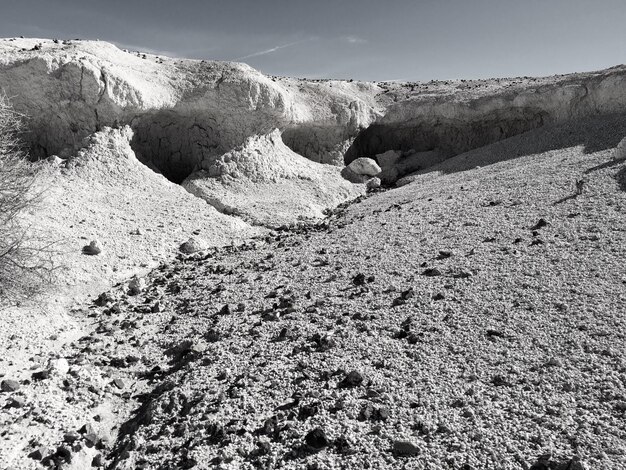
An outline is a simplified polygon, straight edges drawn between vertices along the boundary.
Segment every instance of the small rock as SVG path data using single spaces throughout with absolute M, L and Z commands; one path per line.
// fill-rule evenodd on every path
M 147 284 L 144 278 L 139 277 L 135 275 L 129 282 L 128 288 L 129 290 L 128 294 L 132 296 L 140 294 L 145 289 Z
M 61 446 L 57 448 L 55 455 L 60 458 L 64 460 L 67 463 L 71 462 L 72 458 L 72 453 L 71 449 L 65 446 Z
M 329 442 L 323 429 L 318 427 L 308 433 L 305 437 L 305 443 L 314 449 L 321 449 L 328 446 Z
M 19 396 L 13 396 L 15 397 L 11 397 L 7 404 L 8 409 L 9 408 L 22 408 L 25 404 L 25 400 L 23 397 Z
M 538 230 L 550 224 L 545 220 L 546 219 L 540 218 L 538 222 L 533 226 L 532 225 L 531 230 Z
M 89 255 L 97 255 L 101 253 L 102 251 L 102 247 L 101 243 L 97 240 L 92 240 L 89 244 L 89 245 L 84 246 L 82 250 L 84 254 Z
M 120 390 L 125 388 L 125 384 L 123 380 L 119 378 L 115 378 L 112 383 Z
M 187 254 L 191 254 L 205 249 L 205 245 L 199 238 L 192 237 L 180 245 L 179 249 L 182 253 Z
M 95 433 L 93 426 L 89 423 L 84 424 L 78 431 L 81 434 L 86 434 Z
M 344 377 L 340 383 L 339 381 L 338 387 L 343 388 L 353 388 L 361 385 L 364 379 L 364 377 L 357 371 L 353 370 Z
M 364 284 L 366 279 L 364 274 L 363 273 L 359 273 L 352 279 L 352 283 L 356 286 L 360 286 Z
M 546 364 L 546 366 L 554 367 L 558 367 L 562 366 L 562 361 L 559 359 L 555 357 L 553 357 L 549 359 L 549 360 Z
M 333 444 L 336 450 L 339 454 L 349 454 L 353 453 L 352 445 L 351 444 L 349 440 L 344 436 L 341 436 L 335 440 Z
M 49 370 L 43 370 L 35 372 L 34 372 L 31 376 L 33 380 L 41 381 L 49 378 L 50 374 Z
M 369 190 L 374 190 L 380 188 L 382 183 L 380 179 L 381 178 L 375 177 L 369 179 L 366 183 L 366 189 Z
M 102 307 L 106 305 L 107 303 L 112 302 L 115 300 L 112 294 L 108 292 L 104 292 L 99 295 L 95 302 L 96 307 L 97 306 L 101 306 Z
M 65 433 L 63 437 L 65 442 L 72 443 L 74 442 L 80 438 L 80 436 L 77 432 L 73 431 L 72 431 Z
M 66 160 L 62 159 L 56 155 L 51 155 L 51 156 L 47 158 L 47 161 L 51 163 L 54 166 L 60 166 L 64 164 Z
M 19 390 L 20 386 L 19 382 L 15 380 L 9 379 L 4 379 L 0 384 L 0 390 L 4 392 L 13 392 Z
M 34 450 L 30 453 L 28 455 L 29 458 L 39 461 L 43 459 L 50 454 L 50 449 L 45 446 L 39 446 Z
M 103 458 L 101 454 L 97 454 L 93 457 L 91 465 L 93 467 L 101 467 L 104 465 Z
M 428 268 L 422 272 L 422 275 L 430 277 L 440 276 L 442 274 L 440 270 L 437 268 Z
M 413 456 L 418 454 L 420 450 L 415 444 L 409 441 L 405 440 L 395 440 L 393 443 L 393 452 L 399 455 L 404 456 Z
M 63 358 L 60 358 L 49 361 L 49 371 L 54 374 L 62 375 L 66 375 L 69 371 L 70 367 L 67 359 Z

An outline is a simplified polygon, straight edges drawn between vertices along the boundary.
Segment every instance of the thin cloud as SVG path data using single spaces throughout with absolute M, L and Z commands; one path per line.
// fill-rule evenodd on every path
M 362 38 L 357 36 L 353 36 L 349 35 L 351 36 L 343 36 L 341 39 L 351 44 L 365 44 L 368 42 L 367 39 Z
M 260 51 L 241 57 L 235 59 L 233 60 L 238 61 L 265 55 L 270 54 L 282 49 L 291 47 L 313 40 L 312 38 L 301 40 L 281 45 L 268 49 Z

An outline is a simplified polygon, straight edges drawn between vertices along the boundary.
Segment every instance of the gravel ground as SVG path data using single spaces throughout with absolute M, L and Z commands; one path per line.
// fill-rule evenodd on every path
M 251 468 L 564 469 L 626 469 L 626 373 L 624 340 L 626 300 L 626 198 L 623 161 L 613 161 L 613 148 L 626 133 L 626 120 L 616 116 L 534 131 L 457 157 L 411 179 L 411 184 L 372 196 L 334 212 L 320 225 L 279 231 L 241 246 L 201 252 L 155 268 L 131 293 L 126 282 L 88 310 L 98 328 L 65 351 L 71 367 L 69 390 L 87 404 L 83 422 L 92 425 L 96 438 L 87 440 L 88 432 L 59 438 L 43 461 L 70 468 L 69 457 L 103 457 L 94 463 L 111 468 Z M 94 421 L 92 410 L 109 402 L 120 420 L 131 407 L 137 408 L 121 426 Z M 50 386 L 52 378 L 23 384 L 20 391 L 1 394 L 9 400 Z M 29 405 L 7 410 L 3 425 L 28 417 L 33 412 Z

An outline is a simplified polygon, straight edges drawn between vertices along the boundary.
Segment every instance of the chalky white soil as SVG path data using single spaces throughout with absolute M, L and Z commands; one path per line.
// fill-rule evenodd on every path
M 66 468 L 79 468 L 99 453 L 107 468 L 296 468 L 523 469 L 626 469 L 626 373 L 624 337 L 626 317 L 626 166 L 613 149 L 626 133 L 623 115 L 539 129 L 459 156 L 411 178 L 406 186 L 373 195 L 331 215 L 324 223 L 259 238 L 237 248 L 212 250 L 163 264 L 145 277 L 146 288 L 132 297 L 125 283 L 88 310 L 96 330 L 61 351 L 72 367 L 70 374 L 22 384 L 20 390 L 1 394 L 3 401 L 22 395 L 25 405 L 1 412 L 1 467 L 28 468 L 38 465 L 26 455 L 40 444 L 48 445 L 48 460 Z M 25 428 L 33 431 L 17 452 L 8 453 L 8 447 Z M 96 447 L 83 434 L 64 436 L 88 423 L 94 428 Z M 35 407 L 53 410 L 73 406 L 83 413 L 37 413 Z

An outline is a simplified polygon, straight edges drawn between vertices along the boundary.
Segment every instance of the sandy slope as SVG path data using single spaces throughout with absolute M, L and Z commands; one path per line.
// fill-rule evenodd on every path
M 118 468 L 395 468 L 528 469 L 541 455 L 552 454 L 548 468 L 584 468 L 568 459 L 579 457 L 586 469 L 626 467 L 624 344 L 625 275 L 623 263 L 626 247 L 624 161 L 613 161 L 613 147 L 626 133 L 623 115 L 534 131 L 461 156 L 415 178 L 411 184 L 365 199 L 311 231 L 279 234 L 238 250 L 222 250 L 204 257 L 164 265 L 147 276 L 148 290 L 131 298 L 121 291 L 119 303 L 92 310 L 102 333 L 91 335 L 65 352 L 78 370 L 94 370 L 124 379 L 132 397 L 127 406 L 144 404 L 113 447 L 100 450 Z M 49 386 L 45 381 L 23 386 L 27 407 L 2 414 L 5 428 L 33 420 L 30 402 Z M 306 435 L 315 428 L 323 429 L 329 444 L 319 450 L 306 445 Z M 395 440 L 410 440 L 415 455 L 405 456 L 393 451 Z M 363 382 L 344 389 L 340 383 L 352 369 L 362 374 Z M 70 392 L 90 396 L 88 379 L 75 378 Z M 101 425 L 86 418 L 58 424 L 57 444 L 62 432 L 89 420 L 99 430 Z M 107 402 L 116 390 L 110 386 L 96 401 Z M 26 458 L 18 456 L 12 465 L 25 465 Z M 423 275 L 429 268 L 437 268 L 439 275 Z M 158 300 L 161 313 L 150 313 Z M 582 192 L 573 198 L 579 180 Z M 548 225 L 533 228 L 543 218 Z M 321 438 L 307 442 L 324 445 Z M 136 356 L 141 360 L 114 360 Z

